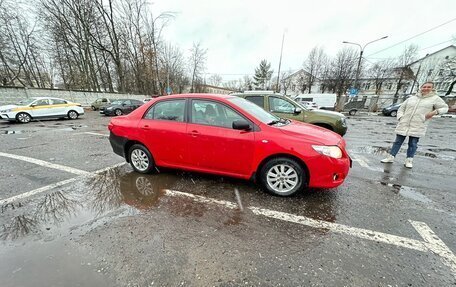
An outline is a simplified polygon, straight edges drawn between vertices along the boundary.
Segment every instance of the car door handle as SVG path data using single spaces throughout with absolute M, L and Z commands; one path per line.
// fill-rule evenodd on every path
M 199 134 L 199 132 L 195 130 L 194 130 L 190 132 L 190 135 L 193 137 L 197 137 Z
M 149 126 L 147 125 L 145 125 L 140 128 L 144 130 L 149 130 Z

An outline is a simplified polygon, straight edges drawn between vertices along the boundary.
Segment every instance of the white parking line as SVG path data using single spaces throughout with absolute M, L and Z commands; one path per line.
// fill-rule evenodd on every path
M 126 163 L 122 162 L 113 166 L 95 171 L 91 173 L 87 172 L 84 175 L 54 183 L 37 189 L 27 192 L 11 197 L 1 200 L 0 201 L 0 205 L 2 205 L 6 204 L 38 194 L 73 182 L 84 179 L 85 178 L 92 177 L 102 172 L 121 166 L 125 164 Z
M 98 133 L 92 132 L 84 132 L 84 134 L 88 134 L 92 135 L 101 136 L 109 137 L 109 134 Z
M 24 161 L 38 165 L 49 168 L 51 168 L 67 172 L 79 175 L 83 175 L 88 174 L 88 172 L 74 168 L 61 165 L 57 164 L 50 163 L 45 161 L 33 158 L 17 155 L 0 152 L 0 156 L 1 156 Z
M 315 228 L 327 229 L 334 232 L 352 236 L 368 240 L 389 244 L 423 252 L 427 252 L 431 251 L 441 258 L 444 264 L 448 266 L 456 278 L 456 258 L 454 254 L 434 232 L 423 222 L 409 221 L 412 225 L 423 238 L 426 241 L 422 241 L 361 228 L 352 227 L 336 223 L 329 222 L 291 214 L 252 206 L 247 208 L 255 214 L 307 226 Z M 183 196 L 191 198 L 195 201 L 206 203 L 213 203 L 225 206 L 230 209 L 240 208 L 234 203 L 228 201 L 218 200 L 186 193 L 173 190 L 165 190 L 165 193 L 170 196 Z

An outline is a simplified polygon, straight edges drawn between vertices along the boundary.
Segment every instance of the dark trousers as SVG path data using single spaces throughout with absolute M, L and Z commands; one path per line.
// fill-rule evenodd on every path
M 418 137 L 409 136 L 407 154 L 407 158 L 413 158 L 415 154 L 418 147 L 418 143 L 419 139 Z M 396 156 L 400 149 L 406 137 L 407 136 L 398 135 L 397 133 L 396 137 L 395 142 L 394 142 L 390 152 L 391 155 Z

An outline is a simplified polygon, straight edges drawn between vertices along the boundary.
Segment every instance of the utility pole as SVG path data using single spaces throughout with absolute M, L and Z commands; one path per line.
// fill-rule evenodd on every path
M 276 86 L 277 92 L 280 92 L 279 82 L 280 76 L 280 71 L 281 67 L 282 55 L 284 42 L 285 30 L 283 33 L 281 49 L 280 56 L 278 72 L 277 82 Z
M 354 88 L 358 89 L 358 82 L 360 71 L 361 62 L 364 50 L 368 44 L 387 38 L 389 36 L 384 36 L 384 37 L 371 41 L 362 46 L 360 44 L 346 41 L 343 41 L 342 43 L 355 45 L 359 46 L 360 50 L 359 58 L 357 66 L 356 75 L 355 77 Z

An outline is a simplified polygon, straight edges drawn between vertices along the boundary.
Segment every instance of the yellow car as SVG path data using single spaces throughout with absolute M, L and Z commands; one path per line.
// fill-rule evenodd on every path
M 84 114 L 84 110 L 81 106 L 81 104 L 73 103 L 63 99 L 47 97 L 38 97 L 26 99 L 14 105 L 10 105 L 0 106 L 0 118 L 4 120 L 15 121 L 22 123 L 29 123 L 32 119 L 55 118 L 62 118 L 77 119 L 79 116 Z

